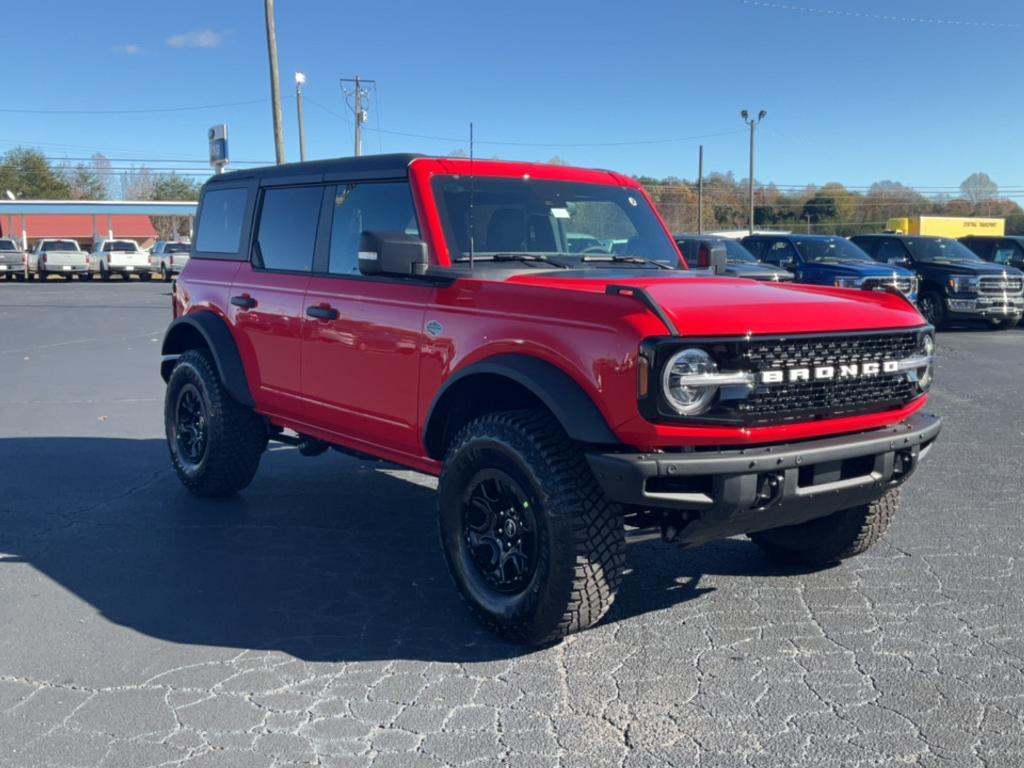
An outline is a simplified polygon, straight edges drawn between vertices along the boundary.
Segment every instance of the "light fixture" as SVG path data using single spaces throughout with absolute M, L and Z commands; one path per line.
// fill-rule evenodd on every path
M 300 72 L 295 72 L 295 76 L 294 74 L 296 84 L 300 85 L 305 83 L 306 77 L 304 73 Z

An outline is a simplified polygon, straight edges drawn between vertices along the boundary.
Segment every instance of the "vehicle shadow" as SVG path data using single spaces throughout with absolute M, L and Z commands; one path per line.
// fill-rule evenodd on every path
M 268 451 L 253 486 L 234 498 L 216 500 L 198 499 L 185 492 L 172 474 L 163 440 L 58 437 L 0 439 L 0 466 L 19 466 L 0 502 L 0 566 L 26 562 L 97 609 L 106 619 L 144 634 L 177 643 L 282 651 L 303 659 L 336 661 L 406 659 L 464 662 L 509 658 L 526 653 L 526 649 L 498 641 L 473 620 L 461 602 L 446 572 L 436 536 L 433 481 L 425 476 L 332 453 L 310 461 L 289 448 Z M 630 544 L 630 571 L 608 622 L 617 622 L 701 597 L 703 575 L 769 576 L 793 573 L 774 568 L 749 541 L 728 540 L 690 551 L 654 543 Z

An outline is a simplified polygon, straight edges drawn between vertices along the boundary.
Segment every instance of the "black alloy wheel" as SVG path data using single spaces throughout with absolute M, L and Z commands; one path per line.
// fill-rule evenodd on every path
M 517 481 L 501 469 L 483 469 L 472 479 L 464 495 L 462 509 L 462 533 L 465 544 L 463 553 L 470 571 L 476 574 L 488 588 L 502 595 L 520 594 L 529 585 L 536 570 L 538 550 L 538 531 L 534 511 L 535 503 Z
M 207 419 L 202 396 L 193 384 L 185 384 L 179 391 L 175 412 L 174 435 L 180 457 L 191 465 L 196 466 L 200 464 L 205 454 L 208 441 Z
M 942 300 L 939 296 L 933 293 L 926 293 L 920 298 L 919 305 L 921 313 L 930 324 L 937 328 L 943 323 L 945 316 Z

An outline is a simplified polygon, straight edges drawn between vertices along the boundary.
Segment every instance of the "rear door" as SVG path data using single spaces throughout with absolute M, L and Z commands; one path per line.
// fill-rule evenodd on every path
M 363 276 L 358 269 L 359 241 L 363 231 L 386 231 L 419 235 L 410 187 L 406 180 L 346 182 L 330 187 L 325 195 L 316 269 L 307 290 L 303 315 L 302 388 L 315 424 L 326 427 L 352 447 L 371 446 L 415 456 L 421 454 L 418 427 L 418 385 L 425 307 L 436 291 L 429 283 L 409 278 Z
M 303 315 L 303 301 L 312 270 L 316 237 L 324 189 L 321 185 L 271 187 L 263 189 L 258 202 L 250 260 L 240 265 L 230 292 L 230 306 L 240 350 L 254 396 L 259 410 L 291 417 L 302 414 L 301 379 L 301 339 Z

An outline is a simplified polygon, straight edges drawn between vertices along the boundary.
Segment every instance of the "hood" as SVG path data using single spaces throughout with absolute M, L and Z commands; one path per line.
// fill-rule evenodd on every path
M 852 262 L 834 263 L 809 263 L 803 266 L 827 270 L 831 273 L 838 275 L 857 277 L 892 277 L 894 273 L 899 277 L 906 278 L 914 277 L 914 273 L 909 269 L 897 266 L 867 262 Z
M 569 290 L 604 293 L 609 284 L 643 288 L 666 313 L 683 336 L 727 336 L 826 333 L 920 327 L 926 323 L 913 306 L 902 297 L 890 293 L 847 290 L 789 283 L 777 283 L 718 277 L 696 277 L 633 275 L 610 279 L 599 273 L 591 279 L 560 278 L 553 273 L 516 275 L 506 282 Z
M 955 275 L 988 275 L 1002 277 L 1004 272 L 1009 276 L 1021 276 L 1022 272 L 1015 267 L 982 261 L 980 262 L 929 263 L 922 263 L 921 268 L 937 270 L 945 274 Z
M 729 276 L 738 277 L 748 277 L 756 279 L 770 279 L 774 275 L 779 275 L 780 279 L 788 281 L 792 279 L 792 275 L 787 270 L 775 267 L 765 264 L 761 264 L 741 262 L 731 262 L 726 264 L 725 274 Z

